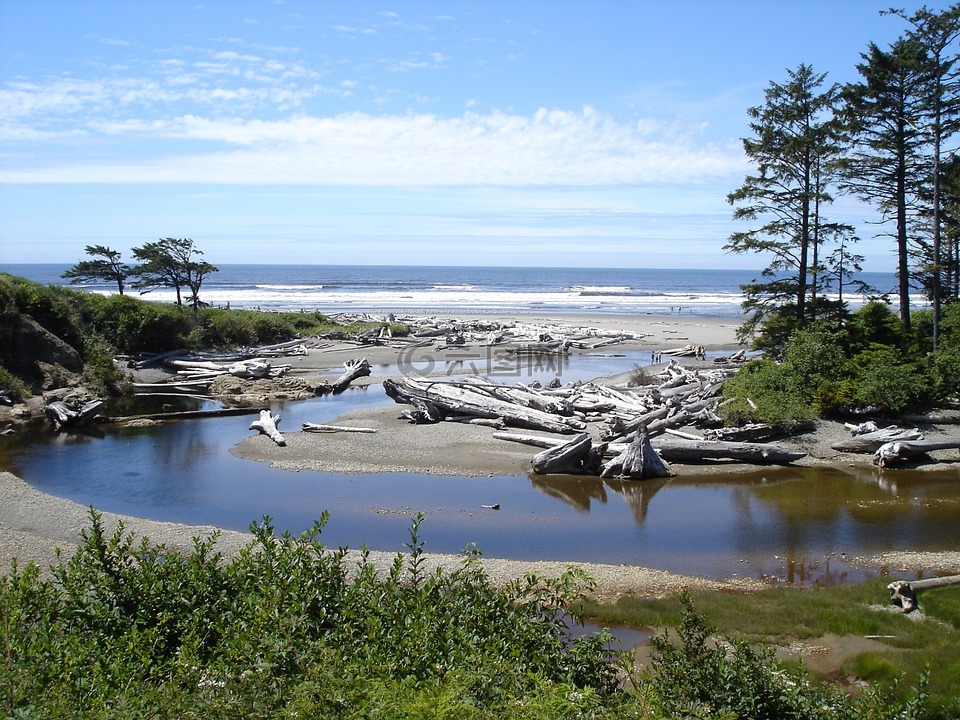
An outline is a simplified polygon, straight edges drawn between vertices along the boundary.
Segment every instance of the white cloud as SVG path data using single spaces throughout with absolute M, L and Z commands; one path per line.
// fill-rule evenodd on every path
M 0 176 L 4 182 L 202 182 L 212 183 L 389 186 L 453 186 L 476 185 L 530 186 L 585 186 L 649 184 L 699 184 L 740 179 L 747 165 L 738 150 L 703 142 L 694 130 L 641 123 L 623 124 L 588 107 L 578 111 L 540 109 L 531 116 L 497 112 L 446 117 L 425 114 L 375 115 L 356 112 L 327 117 L 300 115 L 277 121 L 214 118 L 191 115 L 160 121 L 132 120 L 91 125 L 92 130 L 122 140 L 125 135 L 147 149 L 151 139 L 196 141 L 196 152 L 172 156 L 138 157 L 136 164 L 107 159 L 95 164 L 61 164 L 41 170 L 7 168 Z

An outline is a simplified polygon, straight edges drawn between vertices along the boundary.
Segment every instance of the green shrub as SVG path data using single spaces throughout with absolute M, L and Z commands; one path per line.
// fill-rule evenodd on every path
M 480 567 L 476 551 L 466 551 L 460 569 L 427 571 L 416 519 L 408 547 L 383 574 L 364 556 L 348 566 L 345 550 L 328 550 L 317 541 L 326 517 L 301 537 L 276 536 L 268 519 L 251 527 L 255 540 L 229 561 L 214 552 L 215 537 L 195 541 L 193 552 L 185 555 L 125 534 L 122 525 L 111 535 L 96 512 L 91 512 L 91 525 L 77 554 L 53 568 L 53 580 L 43 580 L 34 565 L 0 578 L 0 616 L 7 661 L 0 664 L 0 685 L 10 713 L 17 716 L 108 717 L 172 716 L 231 717 L 315 716 L 320 717 L 397 717 L 397 708 L 448 708 L 451 717 L 506 717 L 517 707 L 550 705 L 553 711 L 540 717 L 569 717 L 587 709 L 612 718 L 630 698 L 619 691 L 607 648 L 608 634 L 569 640 L 566 624 L 578 619 L 573 609 L 590 581 L 574 569 L 555 579 L 533 576 L 496 588 Z
M 782 365 L 771 360 L 760 359 L 749 362 L 732 378 L 725 383 L 722 394 L 729 402 L 723 405 L 720 411 L 724 420 L 731 424 L 738 425 L 754 422 L 763 422 L 786 428 L 792 428 L 809 421 L 815 416 L 811 399 L 800 394 L 796 384 Z
M 652 666 L 642 681 L 651 685 L 660 711 L 668 717 L 733 718 L 747 720 L 780 720 L 785 718 L 834 720 L 848 718 L 901 718 L 905 720 L 927 717 L 925 679 L 921 678 L 917 691 L 902 701 L 893 693 L 868 691 L 855 698 L 848 697 L 838 685 L 813 682 L 800 668 L 790 668 L 775 660 L 772 649 L 763 645 L 757 647 L 741 639 L 719 636 L 694 609 L 690 594 L 682 595 L 682 620 L 676 631 L 676 642 L 668 632 L 653 636 L 649 642 L 652 649 Z
M 928 374 L 916 365 L 905 362 L 895 350 L 889 347 L 877 346 L 856 355 L 853 359 L 852 385 L 855 403 L 861 407 L 876 407 L 889 414 L 896 414 L 919 407 L 932 399 L 933 385 Z
M 905 340 L 900 320 L 893 312 L 887 303 L 873 301 L 865 304 L 856 312 L 851 315 L 847 324 L 850 340 L 851 350 L 854 354 L 875 345 L 883 345 L 896 348 L 903 348 Z
M 30 389 L 24 381 L 0 365 L 0 390 L 6 391 L 9 397 L 15 402 L 21 402 L 31 395 Z

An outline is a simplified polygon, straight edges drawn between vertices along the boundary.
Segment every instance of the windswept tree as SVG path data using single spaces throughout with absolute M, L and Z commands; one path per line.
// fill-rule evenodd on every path
M 735 206 L 734 219 L 760 222 L 759 227 L 731 235 L 724 249 L 730 252 L 768 254 L 771 258 L 761 280 L 742 287 L 747 295 L 745 309 L 751 314 L 742 331 L 750 334 L 767 315 L 776 312 L 793 312 L 795 325 L 801 325 L 814 317 L 820 304 L 816 300 L 820 283 L 816 279 L 820 247 L 829 234 L 849 230 L 829 223 L 822 217 L 821 208 L 833 201 L 829 192 L 834 164 L 840 153 L 834 116 L 839 90 L 836 85 L 823 88 L 826 75 L 815 73 L 810 66 L 802 64 L 794 71 L 788 71 L 789 81 L 785 84 L 771 83 L 766 91 L 764 105 L 748 109 L 753 137 L 743 139 L 744 152 L 757 168 L 757 172 L 747 176 L 742 186 L 728 195 L 728 202 Z
M 183 305 L 183 289 L 189 290 L 188 300 L 194 310 L 200 306 L 199 294 L 202 283 L 206 276 L 219 269 L 199 257 L 203 254 L 194 244 L 192 239 L 164 238 L 133 250 L 133 255 L 142 263 L 134 270 L 139 279 L 134 285 L 143 292 L 147 292 L 158 287 L 170 287 L 175 289 L 178 307 Z
M 94 258 L 90 260 L 82 260 L 60 276 L 66 279 L 70 279 L 71 285 L 90 281 L 104 281 L 116 283 L 119 294 L 123 295 L 127 280 L 132 274 L 131 267 L 121 262 L 121 253 L 101 245 L 88 245 L 85 249 L 86 254 Z

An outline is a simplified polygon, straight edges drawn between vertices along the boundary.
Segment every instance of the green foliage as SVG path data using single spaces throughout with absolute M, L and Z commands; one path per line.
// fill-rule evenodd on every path
M 796 386 L 781 365 L 771 360 L 753 360 L 746 365 L 732 378 L 724 384 L 723 396 L 730 401 L 721 408 L 722 418 L 734 425 L 752 422 L 765 422 L 782 428 L 793 428 L 811 420 L 815 415 L 811 399 L 798 394 Z
M 652 649 L 652 665 L 642 681 L 653 685 L 660 710 L 669 717 L 718 717 L 756 720 L 809 719 L 928 718 L 926 676 L 922 675 L 915 692 L 897 687 L 898 693 L 872 689 L 855 698 L 848 697 L 837 685 L 814 682 L 800 667 L 788 667 L 775 659 L 773 649 L 762 644 L 758 646 L 741 639 L 718 635 L 716 629 L 707 625 L 704 617 L 695 611 L 691 595 L 681 595 L 682 619 L 676 630 L 676 641 L 668 632 L 653 636 L 649 642 Z
M 933 399 L 933 388 L 929 378 L 922 367 L 904 361 L 898 352 L 890 347 L 878 346 L 860 353 L 853 358 L 852 384 L 854 401 L 858 406 L 878 408 L 885 414 L 894 414 L 913 409 Z
M 21 402 L 32 394 L 27 384 L 20 378 L 10 372 L 0 364 L 0 390 L 5 391 L 10 399 L 14 402 Z
M 428 570 L 419 533 L 420 517 L 413 523 L 408 553 L 398 555 L 390 570 L 378 573 L 366 554 L 351 568 L 344 550 L 327 550 L 318 540 L 326 516 L 301 537 L 277 536 L 268 519 L 251 527 L 255 539 L 229 562 L 214 551 L 216 537 L 195 541 L 192 553 L 184 554 L 126 535 L 122 525 L 111 534 L 95 511 L 77 554 L 53 568 L 51 580 L 42 579 L 36 566 L 13 570 L 0 580 L 0 615 L 7 661 L 0 665 L 0 691 L 13 715 L 91 717 L 191 716 L 198 717 L 265 717 L 302 715 L 320 717 L 396 717 L 397 707 L 422 717 L 503 717 L 518 707 L 539 708 L 530 717 L 571 717 L 584 710 L 611 717 L 629 698 L 616 690 L 616 676 L 606 648 L 607 634 L 570 641 L 566 625 L 579 617 L 571 611 L 591 582 L 576 569 L 554 579 L 530 576 L 501 588 L 492 586 L 472 549 L 465 552 L 460 569 Z
M 893 348 L 905 348 L 905 340 L 899 318 L 894 314 L 887 303 L 872 301 L 864 305 L 856 312 L 851 315 L 847 324 L 851 352 L 855 353 L 875 345 L 881 345 Z
M 841 416 L 868 408 L 876 414 L 895 415 L 936 401 L 939 396 L 955 388 L 960 366 L 960 345 L 946 339 L 937 355 L 936 374 L 908 349 L 898 321 L 884 303 L 868 303 L 842 325 L 831 321 L 819 321 L 801 326 L 790 313 L 777 313 L 770 317 L 759 337 L 767 346 L 767 354 L 772 358 L 750 362 L 724 387 L 724 396 L 732 401 L 722 409 L 723 418 L 731 423 L 764 422 L 789 428 L 814 417 Z

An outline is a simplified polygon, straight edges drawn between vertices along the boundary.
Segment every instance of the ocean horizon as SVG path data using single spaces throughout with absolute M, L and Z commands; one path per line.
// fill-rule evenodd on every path
M 538 312 L 597 314 L 645 313 L 727 317 L 739 315 L 744 297 L 740 287 L 761 277 L 760 270 L 652 268 L 487 267 L 344 265 L 224 264 L 204 279 L 199 298 L 210 306 L 271 311 L 313 311 L 325 313 L 396 314 Z M 71 286 L 61 275 L 72 263 L 9 264 L 0 264 L 0 271 L 44 284 Z M 863 273 L 857 277 L 883 292 L 889 292 L 897 285 L 894 273 Z M 164 288 L 142 293 L 128 288 L 127 294 L 158 302 L 176 302 L 174 290 Z M 115 283 L 89 282 L 71 287 L 106 295 L 118 292 Z M 860 305 L 865 298 L 846 293 L 845 298 L 853 308 Z

